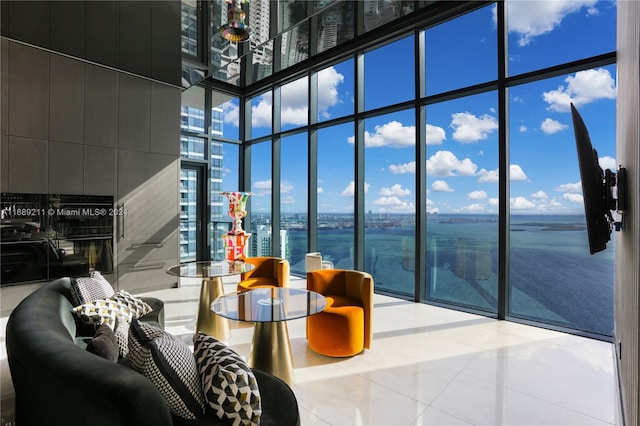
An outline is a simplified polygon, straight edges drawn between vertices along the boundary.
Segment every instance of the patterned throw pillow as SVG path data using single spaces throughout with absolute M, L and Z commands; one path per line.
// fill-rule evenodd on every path
M 132 295 L 124 290 L 120 290 L 112 296 L 110 298 L 121 303 L 129 308 L 135 317 L 137 318 L 152 312 L 152 308 L 145 302 L 141 299 L 137 297 Z M 128 320 L 130 323 L 131 319 Z
M 130 322 L 134 319 L 153 311 L 147 303 L 123 290 L 121 290 L 110 298 L 100 299 L 85 303 L 72 309 L 75 314 L 79 316 L 82 321 L 88 324 L 99 326 L 105 323 L 115 330 L 116 320 L 120 315 L 125 321 Z
M 70 288 L 72 300 L 75 306 L 79 305 L 99 299 L 109 298 L 114 295 L 114 290 L 110 283 L 97 271 L 93 271 L 89 277 L 84 277 L 72 278 Z
M 119 356 L 123 358 L 127 357 L 129 352 L 128 345 L 128 336 L 130 324 L 123 316 L 117 316 L 116 321 L 115 327 L 113 331 L 115 336 L 115 340 L 118 348 Z
M 199 371 L 205 399 L 209 405 L 220 419 L 225 420 L 234 426 L 254 426 L 259 425 L 262 411 L 260 395 L 256 379 L 251 369 L 238 354 L 221 342 L 203 333 L 199 332 L 194 339 L 194 351 L 196 363 Z
M 205 409 L 204 400 L 194 356 L 188 345 L 174 336 L 158 328 L 134 319 L 129 329 L 129 359 L 132 367 L 141 373 L 153 383 L 163 396 L 171 413 L 177 416 L 187 419 L 198 419 L 203 417 Z

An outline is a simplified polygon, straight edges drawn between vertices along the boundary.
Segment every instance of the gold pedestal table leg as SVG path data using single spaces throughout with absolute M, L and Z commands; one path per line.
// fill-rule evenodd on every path
M 230 331 L 229 320 L 214 314 L 211 310 L 211 304 L 216 298 L 223 295 L 223 285 L 221 277 L 204 277 L 202 282 L 197 319 L 196 326 L 196 333 L 199 331 L 214 337 L 219 340 L 224 342 L 229 340 L 230 336 Z
M 277 322 L 256 322 L 255 326 L 249 363 L 251 367 L 272 374 L 281 379 L 290 385 L 294 385 L 293 356 L 286 321 L 279 321 Z

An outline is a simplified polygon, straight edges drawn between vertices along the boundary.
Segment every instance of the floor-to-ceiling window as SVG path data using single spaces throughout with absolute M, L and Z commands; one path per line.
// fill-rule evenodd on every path
M 495 6 L 490 5 L 427 29 L 424 34 L 425 93 L 431 101 L 426 106 L 426 118 L 425 141 L 427 206 L 424 295 L 428 301 L 458 306 L 494 314 L 498 312 L 499 226 L 498 92 L 487 87 L 478 94 L 466 90 L 470 87 L 492 84 L 498 77 L 498 60 L 497 29 L 492 23 Z
M 409 295 L 413 295 L 415 284 L 414 276 L 415 266 L 415 179 L 415 122 L 413 110 L 404 110 L 399 112 L 379 116 L 366 119 L 364 124 L 365 166 L 364 185 L 365 201 L 364 205 L 365 213 L 364 228 L 365 250 L 364 270 L 374 275 L 376 289 Z
M 225 257 L 222 235 L 231 229 L 231 219 L 227 214 L 228 207 L 221 193 L 225 191 L 234 191 L 238 189 L 239 175 L 239 122 L 238 117 L 239 103 L 238 98 L 198 86 L 193 86 L 183 92 L 182 99 L 181 126 L 180 217 L 180 261 L 187 261 L 214 259 L 221 259 Z
M 569 329 L 607 338 L 612 328 L 613 250 L 589 256 L 576 155 L 568 104 L 572 101 L 583 114 L 604 168 L 615 169 L 615 1 L 579 0 L 568 2 L 516 1 L 468 4 L 470 12 L 438 21 L 426 12 L 419 21 L 414 14 L 432 6 L 446 15 L 436 2 L 356 2 L 327 9 L 308 22 L 301 22 L 315 8 L 298 1 L 277 12 L 291 21 L 280 20 L 275 36 L 260 45 L 278 49 L 268 62 L 269 73 L 256 73 L 256 57 L 249 55 L 245 64 L 254 68 L 247 76 L 247 133 L 249 181 L 253 256 L 271 254 L 291 258 L 294 273 L 302 273 L 302 253 L 318 250 L 338 267 L 363 269 L 373 273 L 377 290 L 427 302 Z M 367 44 L 314 60 L 313 54 L 332 49 L 344 29 L 343 42 L 378 30 L 377 37 L 362 37 Z M 281 69 L 293 73 L 259 87 L 259 81 Z M 388 25 L 406 18 L 406 28 Z M 319 44 L 306 46 L 307 34 Z M 309 60 L 309 68 L 297 66 Z
M 305 255 L 308 251 L 308 243 L 307 232 L 308 228 L 307 185 L 308 168 L 307 164 L 308 154 L 307 133 L 305 132 L 283 137 L 281 143 L 281 167 L 280 202 L 281 220 L 280 243 L 284 253 L 284 257 L 289 260 L 292 272 L 298 274 L 305 274 Z
M 251 256 L 272 256 L 272 226 L 271 218 L 272 174 L 271 170 L 272 148 L 270 142 L 263 142 L 251 146 L 251 181 L 250 186 L 252 195 L 249 200 L 249 207 L 251 211 L 251 225 L 250 252 Z
M 498 143 L 497 95 L 495 91 L 429 104 L 426 109 L 427 124 L 426 137 L 426 181 L 427 185 L 426 270 L 427 299 L 495 313 L 498 307 Z
M 318 212 L 317 225 L 317 249 L 325 260 L 331 261 L 337 269 L 354 269 L 353 251 L 354 247 L 355 217 L 354 204 L 354 165 L 355 151 L 353 143 L 349 143 L 354 133 L 353 123 L 346 123 L 319 129 L 318 134 L 317 165 L 317 208 Z
M 547 77 L 541 76 L 509 88 L 509 155 L 511 160 L 510 187 L 509 314 L 513 317 L 609 336 L 613 331 L 613 248 L 593 255 L 589 254 L 582 193 L 569 102 L 573 102 L 586 122 L 601 168 L 616 171 L 615 148 L 615 99 L 616 95 L 615 66 L 594 64 Z M 573 2 L 559 5 L 553 13 L 555 21 L 547 20 L 551 12 L 526 2 L 507 3 L 508 21 L 509 74 L 514 76 L 570 61 L 577 61 L 615 50 L 615 4 L 606 2 Z

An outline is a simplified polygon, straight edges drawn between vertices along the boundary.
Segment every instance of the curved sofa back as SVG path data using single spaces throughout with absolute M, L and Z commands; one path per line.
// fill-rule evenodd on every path
M 161 394 L 148 379 L 128 367 L 107 360 L 86 351 L 82 345 L 75 344 L 76 324 L 71 309 L 70 278 L 61 278 L 44 285 L 26 298 L 11 313 L 6 330 L 6 346 L 9 366 L 15 390 L 16 410 L 16 423 L 20 425 L 90 425 L 95 426 L 134 425 L 172 425 L 172 418 Z

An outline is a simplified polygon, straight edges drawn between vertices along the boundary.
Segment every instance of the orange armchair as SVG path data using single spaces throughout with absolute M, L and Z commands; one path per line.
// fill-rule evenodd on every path
M 335 357 L 346 357 L 355 355 L 370 347 L 372 336 L 373 293 L 374 281 L 371 275 L 365 272 L 349 270 L 326 269 L 307 272 L 307 289 L 317 292 L 325 296 L 327 300 L 327 305 L 323 311 L 307 318 L 307 339 L 312 350 L 323 355 Z
M 255 265 L 254 269 L 241 275 L 241 279 L 237 287 L 237 292 L 242 292 L 257 288 L 266 287 L 289 287 L 290 266 L 288 260 L 275 257 L 253 257 L 244 259 L 245 262 Z

